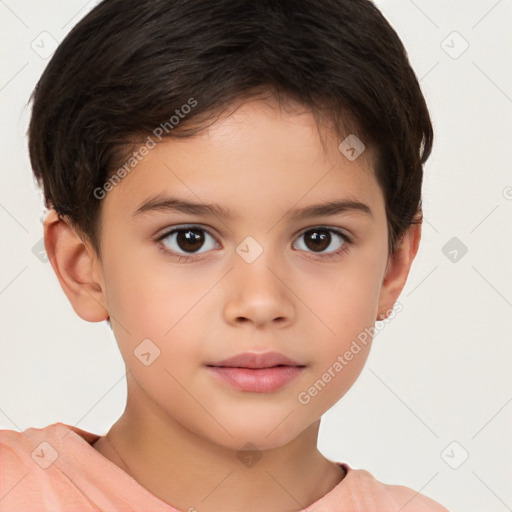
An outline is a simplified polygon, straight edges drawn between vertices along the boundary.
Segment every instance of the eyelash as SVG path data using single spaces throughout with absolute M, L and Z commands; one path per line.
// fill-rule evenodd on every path
M 185 263 L 193 261 L 198 261 L 203 258 L 197 258 L 197 255 L 186 256 L 178 254 L 176 254 L 165 247 L 161 242 L 175 233 L 188 230 L 193 230 L 202 231 L 209 234 L 213 239 L 217 238 L 207 229 L 196 225 L 187 225 L 180 227 L 171 229 L 163 234 L 156 238 L 155 242 L 158 242 L 158 247 L 166 256 L 170 256 L 177 259 L 179 263 Z M 338 257 L 348 252 L 353 243 L 352 239 L 343 232 L 335 228 L 323 226 L 313 226 L 315 227 L 308 228 L 300 233 L 299 238 L 311 231 L 320 230 L 336 234 L 341 237 L 344 242 L 340 248 L 333 252 L 324 254 L 311 252 L 310 254 L 316 254 L 315 259 L 308 255 L 307 257 L 312 260 L 325 259 L 329 260 L 333 258 Z

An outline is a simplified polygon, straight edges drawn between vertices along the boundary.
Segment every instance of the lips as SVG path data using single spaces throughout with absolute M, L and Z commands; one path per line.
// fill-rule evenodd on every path
M 224 360 L 208 364 L 207 366 L 224 367 L 253 368 L 251 369 L 264 368 L 269 368 L 280 365 L 289 366 L 305 366 L 297 362 L 278 352 L 252 353 L 246 352 Z
M 265 353 L 245 353 L 220 361 L 208 364 L 208 370 L 218 379 L 229 386 L 247 392 L 266 393 L 276 391 L 281 388 L 301 374 L 305 366 L 280 353 L 273 352 Z

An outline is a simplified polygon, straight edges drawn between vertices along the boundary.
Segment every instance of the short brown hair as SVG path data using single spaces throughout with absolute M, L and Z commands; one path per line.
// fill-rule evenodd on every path
M 377 154 L 374 172 L 385 198 L 389 236 L 388 250 L 393 253 L 400 238 L 412 223 L 421 222 L 421 190 L 424 165 L 432 149 L 433 129 L 425 101 L 401 40 L 374 4 L 368 0 L 104 0 L 77 24 L 58 47 L 32 94 L 33 106 L 28 135 L 31 164 L 38 183 L 43 186 L 46 207 L 52 207 L 82 232 L 100 256 L 100 199 L 94 191 L 103 186 L 118 168 L 133 143 L 152 133 L 166 122 L 165 137 L 189 137 L 201 130 L 205 120 L 222 111 L 239 98 L 249 98 L 264 89 L 295 100 L 331 121 L 341 138 L 353 132 Z M 173 127 L 167 120 L 192 97 L 197 105 Z

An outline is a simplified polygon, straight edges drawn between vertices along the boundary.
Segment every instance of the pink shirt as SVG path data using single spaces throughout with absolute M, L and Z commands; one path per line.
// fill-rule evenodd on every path
M 10 430 L 0 430 L 0 512 L 42 512 L 47 511 L 86 512 L 90 511 L 117 512 L 180 512 L 152 494 L 128 474 L 98 452 L 90 445 L 101 436 L 58 422 L 43 428 L 30 428 L 22 432 Z M 350 468 L 346 463 L 339 463 L 347 472 L 344 479 L 326 495 L 302 512 L 449 512 L 445 508 L 428 498 L 404 486 L 387 485 L 377 481 L 368 471 Z

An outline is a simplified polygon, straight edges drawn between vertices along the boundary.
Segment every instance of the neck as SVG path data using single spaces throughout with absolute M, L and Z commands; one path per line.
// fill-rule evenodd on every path
M 180 510 L 210 512 L 222 510 L 226 512 L 253 511 L 298 511 L 306 508 L 332 490 L 344 478 L 344 472 L 339 466 L 322 456 L 316 447 L 320 419 L 286 445 L 266 450 L 241 452 L 222 446 L 192 432 L 157 409 L 141 411 L 142 404 L 129 399 L 124 413 L 112 427 L 107 436 L 94 443 L 94 448 L 130 475 L 141 485 L 161 500 Z

